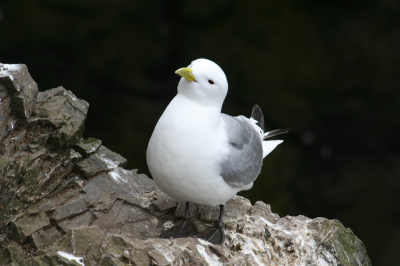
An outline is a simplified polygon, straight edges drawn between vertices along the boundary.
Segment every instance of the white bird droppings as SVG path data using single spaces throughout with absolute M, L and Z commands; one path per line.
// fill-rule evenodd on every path
M 83 261 L 84 258 L 82 257 L 77 257 L 73 255 L 62 251 L 58 251 L 57 253 L 62 257 L 67 259 L 71 261 L 75 261 L 79 264 L 83 266 L 85 266 L 84 262 Z

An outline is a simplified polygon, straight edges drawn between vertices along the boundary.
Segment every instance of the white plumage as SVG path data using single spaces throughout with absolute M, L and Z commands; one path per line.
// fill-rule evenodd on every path
M 221 114 L 222 105 L 228 90 L 228 84 L 224 73 L 220 67 L 213 62 L 205 59 L 199 59 L 192 62 L 188 67 L 177 71 L 182 77 L 178 86 L 178 93 L 168 106 L 159 120 L 150 139 L 147 151 L 147 163 L 153 178 L 160 188 L 168 195 L 178 200 L 215 206 L 225 203 L 240 191 L 251 188 L 254 180 L 258 174 L 262 163 L 262 159 L 281 143 L 281 140 L 265 141 L 262 129 L 257 125 L 255 120 L 242 117 L 234 118 Z M 246 170 L 247 179 L 241 179 L 241 169 L 232 169 L 232 166 L 245 165 L 251 170 Z M 235 180 L 223 175 L 225 170 L 231 170 L 235 175 Z M 251 158 L 260 158 L 261 162 L 253 162 Z M 253 151 L 261 154 L 251 154 L 253 148 L 262 147 Z M 237 161 L 226 163 L 230 157 Z M 251 134 L 245 136 L 243 132 L 250 132 Z M 235 157 L 231 157 L 232 153 L 239 154 Z M 247 138 L 250 144 L 245 144 Z M 242 149 L 237 148 L 242 145 Z

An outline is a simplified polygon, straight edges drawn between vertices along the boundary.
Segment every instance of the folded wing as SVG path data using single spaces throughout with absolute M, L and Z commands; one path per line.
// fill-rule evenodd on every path
M 224 178 L 225 182 L 234 187 L 242 188 L 256 180 L 261 170 L 263 157 L 263 149 L 262 142 L 260 135 L 250 121 L 250 120 L 242 116 L 237 117 L 233 117 L 223 114 L 222 113 L 222 118 L 225 125 L 225 130 L 228 137 L 229 153 L 225 159 L 220 163 L 221 175 Z

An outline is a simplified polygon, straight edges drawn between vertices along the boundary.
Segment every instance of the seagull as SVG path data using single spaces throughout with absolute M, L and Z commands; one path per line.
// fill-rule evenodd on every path
M 146 156 L 148 167 L 153 178 L 162 191 L 176 200 L 186 202 L 185 215 L 183 219 L 161 235 L 165 238 L 178 238 L 196 236 L 217 245 L 222 245 L 225 238 L 222 220 L 224 204 L 240 191 L 250 189 L 261 170 L 263 159 L 283 141 L 279 140 L 272 140 L 266 141 L 265 139 L 288 132 L 288 130 L 275 130 L 264 133 L 264 117 L 260 107 L 255 104 L 250 119 L 243 116 L 234 117 L 221 113 L 221 109 L 228 90 L 228 81 L 223 71 L 215 62 L 205 59 L 196 59 L 188 67 L 178 69 L 175 73 L 181 76 L 177 89 L 178 93 L 169 104 L 160 118 L 149 141 Z M 189 202 L 220 207 L 219 220 L 215 227 L 199 232 L 189 213 Z

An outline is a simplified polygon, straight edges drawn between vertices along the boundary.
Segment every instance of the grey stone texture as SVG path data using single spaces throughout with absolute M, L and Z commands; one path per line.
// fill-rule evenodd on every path
M 281 218 L 271 211 L 271 207 L 263 202 L 257 202 L 253 205 L 245 198 L 238 196 L 227 202 L 223 219 L 226 236 L 225 244 L 217 246 L 196 238 L 163 239 L 158 236 L 184 215 L 184 203 L 176 201 L 162 192 L 153 180 L 135 170 L 125 170 L 126 159 L 101 145 L 101 140 L 82 138 L 89 103 L 75 97 L 72 93 L 61 87 L 38 93 L 37 87 L 24 65 L 0 65 L 0 252 L 0 265 L 212 265 L 371 265 L 364 245 L 352 232 L 338 221 L 321 218 L 312 219 L 302 216 Z M 191 204 L 191 214 L 200 230 L 205 229 L 218 221 L 218 208 Z

